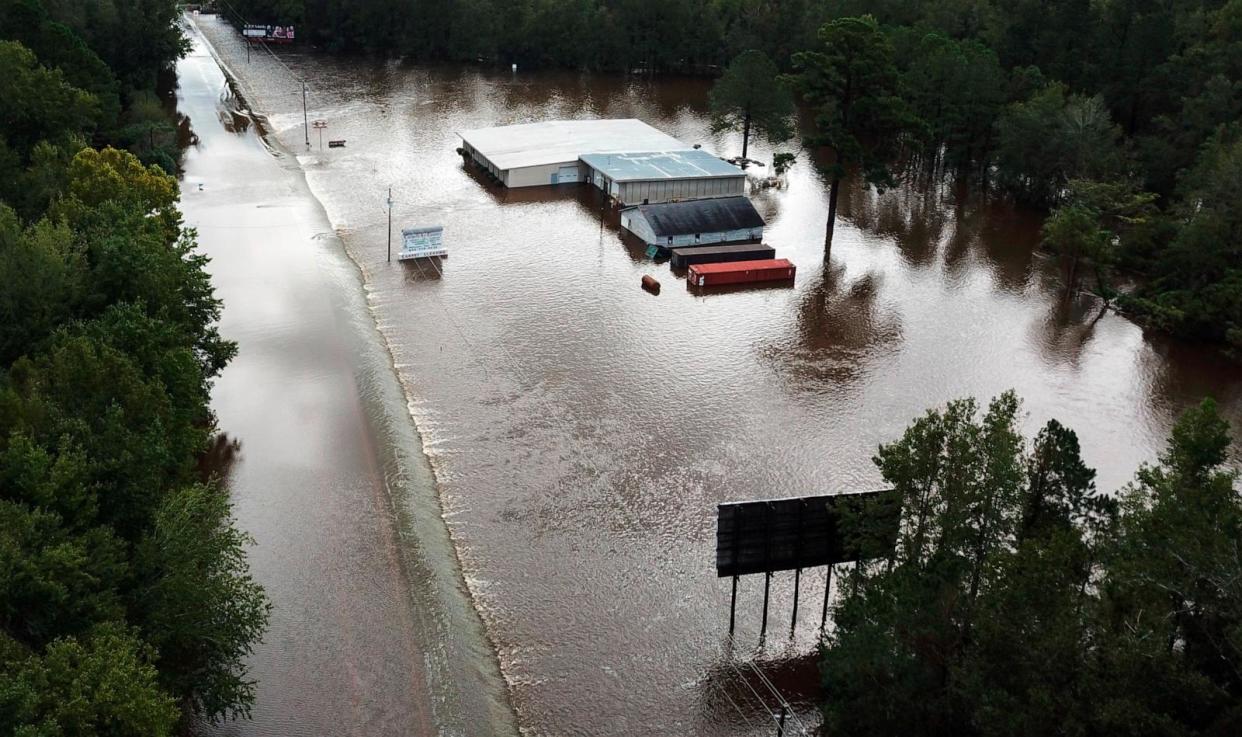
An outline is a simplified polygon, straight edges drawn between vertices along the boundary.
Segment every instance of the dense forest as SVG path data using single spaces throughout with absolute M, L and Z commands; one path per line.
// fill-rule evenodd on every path
M 1242 505 L 1235 472 L 1226 469 L 1230 432 L 1210 399 L 1184 413 L 1157 463 L 1142 467 L 1131 484 L 1109 496 L 1095 489 L 1094 472 L 1084 464 L 1075 432 L 1052 420 L 1028 443 L 1021 433 L 1021 405 L 1009 392 L 981 411 L 973 400 L 957 401 L 919 417 L 897 441 L 881 446 L 873 462 L 901 499 L 902 520 L 893 550 L 870 549 L 867 563 L 842 568 L 833 626 L 823 642 L 826 734 L 885 737 L 889 735 L 987 737 L 1054 735 L 1234 735 L 1242 733 Z M 861 540 L 879 540 L 864 514 L 850 519 Z
M 199 472 L 198 461 L 215 440 L 208 385 L 236 352 L 214 327 L 221 311 L 190 230 L 183 229 L 177 203 L 175 126 L 158 88 L 186 47 L 169 0 L 93 0 L 42 4 L 39 0 L 0 0 L 0 734 L 24 737 L 166 735 L 177 733 L 190 718 L 216 719 L 247 711 L 254 694 L 241 661 L 264 628 L 269 605 L 245 566 L 246 537 L 232 526 L 227 492 Z
M 400 56 L 417 61 L 479 61 L 611 71 L 718 73 L 743 52 L 757 49 L 789 77 L 822 124 L 804 137 L 839 154 L 844 169 L 881 188 L 905 176 L 949 177 L 1056 213 L 1045 236 L 1046 247 L 1063 256 L 1070 291 L 1086 286 L 1152 327 L 1242 350 L 1242 135 L 1242 0 L 686 0 L 216 0 L 217 7 L 236 21 L 296 24 L 300 38 L 327 50 Z M 831 119 L 843 101 L 837 91 L 823 85 L 825 72 L 868 80 L 862 106 L 885 115 L 856 118 L 850 131 Z M 1119 271 L 1140 276 L 1137 288 L 1121 292 L 1114 287 Z M 875 21 L 874 33 L 839 24 L 865 16 Z M 819 86 L 796 83 L 818 74 Z

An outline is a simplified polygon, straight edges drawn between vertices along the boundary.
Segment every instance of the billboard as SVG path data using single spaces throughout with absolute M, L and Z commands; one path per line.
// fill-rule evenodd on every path
M 717 575 L 722 577 L 805 568 L 886 556 L 893 550 L 900 522 L 900 497 L 893 490 L 718 504 L 717 557 Z
M 294 26 L 248 24 L 242 27 L 242 35 L 250 41 L 262 41 L 270 43 L 292 43 L 295 39 L 295 33 Z

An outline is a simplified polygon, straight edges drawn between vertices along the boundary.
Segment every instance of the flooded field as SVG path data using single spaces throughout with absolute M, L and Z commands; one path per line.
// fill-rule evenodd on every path
M 807 574 L 795 634 L 788 635 L 793 575 L 775 576 L 768 638 L 758 642 L 762 577 L 742 580 L 736 645 L 727 647 L 729 586 L 714 576 L 715 505 L 723 501 L 856 491 L 880 485 L 870 456 L 926 408 L 963 395 L 985 399 L 1012 387 L 1024 398 L 1029 430 L 1055 417 L 1076 430 L 1102 489 L 1115 489 L 1158 452 L 1178 412 L 1210 393 L 1242 429 L 1242 375 L 1211 352 L 1156 338 L 1089 301 L 1065 303 L 1052 264 L 1036 254 L 1037 217 L 948 190 L 846 193 L 830 260 L 824 257 L 825 186 L 803 152 L 786 189 L 756 196 L 769 226 L 765 240 L 799 267 L 794 286 L 699 294 L 620 237 L 614 217 L 588 187 L 505 191 L 475 176 L 454 152 L 462 129 L 555 118 L 634 117 L 723 156 L 740 152 L 740 140 L 710 134 L 705 110 L 708 82 L 412 66 L 291 52 L 250 56 L 224 22 L 206 15 L 197 20 L 254 105 L 298 162 L 360 274 L 366 299 L 340 309 L 370 311 L 386 343 L 435 477 L 436 490 L 468 587 L 497 652 L 520 726 L 533 735 L 758 735 L 775 733 L 768 712 L 777 690 L 800 705 L 793 730 L 814 725 L 814 647 L 824 572 Z M 450 257 L 436 264 L 386 261 L 388 187 L 393 189 L 393 228 L 443 224 Z M 358 643 L 402 648 L 402 630 L 377 620 L 359 625 Z M 305 146 L 301 78 L 308 80 L 308 119 L 325 121 L 324 139 L 345 139 L 346 148 L 320 150 L 315 129 Z M 301 575 L 344 576 L 329 554 Z M 638 288 L 644 273 L 664 283 L 659 297 Z M 275 735 L 271 727 L 238 725 L 240 733 Z M 472 639 L 472 632 L 447 628 L 446 637 Z M 753 157 L 770 160 L 771 150 L 752 145 Z M 378 690 L 373 708 L 394 696 Z

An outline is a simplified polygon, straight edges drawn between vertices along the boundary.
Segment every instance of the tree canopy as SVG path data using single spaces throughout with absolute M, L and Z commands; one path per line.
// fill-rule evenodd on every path
M 245 566 L 246 537 L 234 528 L 226 491 L 200 478 L 196 462 L 216 431 L 208 404 L 210 383 L 236 351 L 217 331 L 220 308 L 190 231 L 183 230 L 171 157 L 156 167 L 154 146 L 131 146 L 145 158 L 105 144 L 131 145 L 130 120 L 158 121 L 154 110 L 135 113 L 135 103 L 152 99 L 154 84 L 184 47 L 172 2 L 58 3 L 46 10 L 37 0 L 0 0 L 0 80 L 0 365 L 0 673 L 0 734 L 54 737 L 65 735 L 159 736 L 179 733 L 192 713 L 213 720 L 247 712 L 254 693 L 242 662 L 267 622 L 268 602 Z
M 874 463 L 903 499 L 903 517 L 893 557 L 854 566 L 834 608 L 834 626 L 824 641 L 825 720 L 831 732 L 858 735 L 1007 735 L 1226 734 L 1237 730 L 1242 713 L 1242 595 L 1236 554 L 1242 544 L 1242 500 L 1235 473 L 1224 469 L 1230 434 L 1210 399 L 1188 411 L 1176 425 L 1158 464 L 1139 469 L 1135 482 L 1112 497 L 1099 494 L 1073 431 L 1050 420 L 1028 446 L 1019 429 L 1019 401 L 1009 392 L 993 400 L 982 415 L 974 400 L 955 401 L 916 420 L 897 441 L 881 446 Z
M 760 50 L 748 50 L 737 56 L 713 86 L 710 97 L 713 132 L 730 131 L 741 132 L 743 137 L 741 158 L 747 158 L 749 138 L 752 132 L 763 136 L 773 143 L 781 143 L 792 138 L 793 100 L 775 64 Z
M 891 169 L 904 136 L 917 123 L 901 95 L 893 45 L 872 16 L 834 20 L 820 29 L 818 50 L 795 53 L 792 61 L 797 72 L 792 79 L 803 98 L 815 111 L 815 131 L 809 138 L 810 144 L 828 147 L 833 153 L 833 162 L 829 167 L 831 179 L 826 241 L 832 239 L 841 180 L 850 168 L 857 168 L 867 183 L 880 188 L 893 186 L 895 182 Z

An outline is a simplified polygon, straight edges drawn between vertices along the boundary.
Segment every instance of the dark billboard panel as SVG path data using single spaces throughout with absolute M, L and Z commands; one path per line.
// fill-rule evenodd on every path
M 717 572 L 720 577 L 806 568 L 887 556 L 893 551 L 900 521 L 900 498 L 893 490 L 860 493 L 727 503 L 718 505 Z

